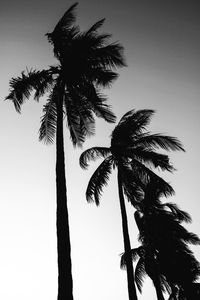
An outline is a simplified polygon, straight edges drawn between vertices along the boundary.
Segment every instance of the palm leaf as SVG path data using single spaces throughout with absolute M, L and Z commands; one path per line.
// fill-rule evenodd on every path
M 136 111 L 133 109 L 125 114 L 121 119 L 118 124 L 115 128 L 112 133 L 112 143 L 114 144 L 121 139 L 123 144 L 129 144 L 132 139 L 133 141 L 133 137 L 138 135 L 139 133 L 140 135 L 149 123 L 153 114 L 154 114 L 154 110 L 140 110 Z
M 144 136 L 136 141 L 134 143 L 135 146 L 139 146 L 141 145 L 144 147 L 152 149 L 159 148 L 169 151 L 169 150 L 176 151 L 178 150 L 185 151 L 180 141 L 175 137 L 163 135 L 158 133 L 159 134 L 153 134 Z
M 137 173 L 132 170 L 129 164 L 123 164 L 121 167 L 122 181 L 122 185 L 124 193 L 128 200 L 129 202 L 130 200 L 131 204 L 135 206 L 143 200 L 144 196 L 144 191 L 145 186 L 144 184 L 137 175 Z
M 95 57 L 98 58 L 99 64 L 100 64 L 105 68 L 111 69 L 113 68 L 122 67 L 126 66 L 125 61 L 123 55 L 123 47 L 118 43 L 111 43 L 111 44 L 97 48 L 94 52 Z
M 161 154 L 153 151 L 146 150 L 142 148 L 138 147 L 139 148 L 129 147 L 127 149 L 125 148 L 123 152 L 125 156 L 132 158 L 135 158 L 142 163 L 146 165 L 146 164 L 150 166 L 155 168 L 160 167 L 160 169 L 164 171 L 165 170 L 172 172 L 174 169 L 174 167 L 169 163 L 169 159 L 168 155 Z
M 82 45 L 83 49 L 84 57 L 87 57 L 93 67 L 102 67 L 101 61 L 98 56 L 98 53 L 96 53 L 96 50 L 98 50 L 107 45 L 109 45 L 109 39 L 113 36 L 110 34 L 106 33 L 100 34 L 94 31 L 89 34 L 87 34 L 87 30 L 86 32 L 82 32 L 78 34 L 76 38 L 76 42 L 80 45 Z M 123 56 L 122 59 L 124 60 Z
M 123 54 L 123 47 L 117 42 L 113 43 L 109 43 L 109 38 L 113 35 L 107 34 L 100 34 L 93 30 L 88 36 L 87 32 L 79 33 L 74 40 L 77 50 L 81 48 L 82 57 L 85 61 L 89 62 L 89 65 L 94 69 L 98 68 L 102 68 L 108 70 L 110 70 L 117 67 L 121 67 L 126 66 L 125 60 Z
M 180 229 L 181 232 L 182 230 L 181 235 L 181 239 L 188 243 L 192 244 L 193 245 L 200 245 L 200 238 L 195 234 L 191 232 L 188 232 L 183 226 L 181 231 Z
M 56 96 L 54 91 L 50 94 L 49 98 L 43 108 L 43 115 L 41 119 L 41 125 L 39 131 L 39 140 L 42 141 L 43 141 L 48 144 L 51 143 L 53 143 L 55 135 L 56 129 L 57 114 L 56 103 Z
M 90 103 L 92 111 L 97 115 L 95 116 L 102 118 L 106 121 L 110 123 L 114 123 L 116 119 L 115 115 L 114 114 L 110 108 L 110 106 L 105 103 L 107 99 L 100 93 L 98 91 L 92 84 L 88 84 L 90 85 L 85 86 L 84 91 L 85 96 L 87 97 L 87 101 Z
M 191 216 L 186 212 L 182 210 L 180 210 L 178 206 L 174 203 L 166 203 L 162 205 L 165 206 L 169 208 L 179 221 L 184 221 L 188 223 L 191 223 L 192 221 Z
M 103 24 L 105 22 L 105 18 L 102 19 L 98 21 L 94 24 L 87 30 L 85 34 L 88 35 L 94 34 Z
M 46 35 L 49 42 L 53 45 L 54 49 L 54 54 L 57 59 L 63 64 L 64 59 L 69 48 L 72 44 L 71 43 L 80 32 L 80 30 L 79 26 L 74 26 L 73 24 L 75 21 L 76 17 L 75 13 L 75 9 L 78 3 L 75 3 L 67 10 L 63 16 L 59 21 L 55 27 L 52 33 L 47 33 Z
M 79 3 L 74 3 L 74 4 L 70 6 L 70 8 L 66 11 L 57 24 L 54 29 L 52 33 L 47 33 L 46 35 L 50 43 L 53 43 L 54 37 L 59 34 L 59 33 L 65 29 L 68 29 L 74 23 L 76 19 L 75 10 L 78 4 Z
M 114 80 L 116 80 L 118 78 L 118 74 L 117 73 L 110 70 L 104 69 L 99 67 L 97 68 L 92 68 L 88 73 L 89 76 L 87 77 L 91 78 L 92 81 L 95 82 L 96 86 L 109 87 L 110 87 Z
M 76 94 L 67 93 L 69 94 L 66 94 L 64 100 L 65 110 L 67 118 L 67 123 L 70 133 L 70 135 L 72 142 L 74 146 L 79 145 L 77 146 L 82 146 L 83 142 L 84 142 L 86 137 L 89 136 L 93 135 L 95 132 L 95 121 L 91 110 L 86 101 L 82 101 L 80 104 L 80 102 L 79 96 L 78 98 Z
M 36 90 L 34 99 L 38 100 L 40 96 L 41 96 L 50 88 L 53 83 L 52 73 L 47 70 L 38 71 L 36 70 L 29 70 L 31 71 L 27 71 L 27 75 L 25 75 L 25 71 L 21 73 L 21 77 L 19 76 L 15 78 L 12 78 L 9 83 L 10 87 L 10 91 L 9 95 L 4 99 L 13 101 L 13 103 L 17 112 L 21 112 L 21 106 L 25 101 L 25 99 L 28 99 L 31 95 L 31 91 Z
M 164 195 L 166 197 L 170 196 L 174 194 L 174 191 L 170 184 L 168 183 L 143 164 L 138 161 L 139 160 L 133 159 L 131 163 L 132 169 L 137 175 L 138 177 L 145 186 L 145 192 L 147 192 L 147 186 L 152 195 L 155 195 L 156 197 Z
M 91 160 L 96 160 L 98 158 L 107 158 L 110 154 L 111 156 L 110 148 L 102 147 L 92 147 L 92 148 L 85 150 L 81 155 L 79 159 L 80 166 L 84 169 L 86 169 L 88 166 L 88 161 Z
M 102 162 L 93 174 L 89 181 L 88 186 L 86 192 L 86 198 L 88 202 L 95 202 L 98 207 L 99 203 L 102 192 L 104 186 L 107 185 L 108 180 L 111 173 L 112 165 L 113 161 L 112 160 L 112 156 L 109 156 Z
M 133 261 L 136 261 L 139 257 L 143 257 L 144 250 L 143 246 L 140 246 L 140 247 L 132 249 L 131 250 L 131 257 Z M 127 254 L 126 253 L 122 253 L 121 255 L 120 266 L 121 269 L 126 269 L 127 261 L 127 257 L 126 259 Z
M 142 290 L 142 289 L 144 278 L 146 275 L 145 265 L 144 260 L 143 258 L 140 258 L 136 266 L 135 271 L 135 281 L 138 289 L 141 294 Z

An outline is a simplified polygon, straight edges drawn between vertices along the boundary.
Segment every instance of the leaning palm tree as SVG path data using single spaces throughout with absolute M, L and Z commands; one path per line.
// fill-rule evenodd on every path
M 134 280 L 132 260 L 130 254 L 131 249 L 126 211 L 125 207 L 124 194 L 130 200 L 133 205 L 137 206 L 141 201 L 144 195 L 140 181 L 148 182 L 153 175 L 156 179 L 160 178 L 150 169 L 159 167 L 162 170 L 174 171 L 167 155 L 158 153 L 154 149 L 161 148 L 165 150 L 184 150 L 181 144 L 176 138 L 159 134 L 152 134 L 146 131 L 146 127 L 149 123 L 154 112 L 153 110 L 131 110 L 123 116 L 113 131 L 111 137 L 111 147 L 95 147 L 88 149 L 81 154 L 80 159 L 80 164 L 82 168 L 88 168 L 88 160 L 94 160 L 99 157 L 104 159 L 92 176 L 89 182 L 86 193 L 86 198 L 88 202 L 94 201 L 98 206 L 103 187 L 107 184 L 108 180 L 113 168 L 117 167 L 118 173 L 118 186 L 120 206 L 121 211 L 124 249 L 127 256 L 127 275 L 129 299 L 133 300 L 137 299 L 136 289 L 134 284 Z M 166 194 L 171 193 L 171 186 L 166 184 Z
M 169 299 L 177 300 L 180 299 L 198 299 L 199 291 L 199 284 L 195 282 L 200 274 L 200 268 L 198 261 L 194 257 L 187 245 L 188 243 L 196 245 L 200 243 L 200 239 L 194 234 L 187 231 L 180 223 L 183 219 L 188 222 L 192 220 L 186 212 L 179 210 L 175 204 L 167 203 L 167 207 L 171 210 L 164 210 L 165 205 L 161 208 L 159 210 L 154 208 L 149 211 L 149 215 L 146 215 L 140 211 L 135 211 L 135 218 L 139 231 L 139 240 L 142 244 L 137 248 L 131 250 L 131 256 L 133 261 L 138 260 L 135 270 L 135 280 L 140 293 L 142 291 L 143 280 L 146 274 L 151 278 L 155 287 L 158 300 L 164 300 L 163 292 L 167 292 L 171 295 Z M 127 266 L 126 258 L 127 256 L 125 252 L 121 258 L 121 268 L 123 269 Z
M 188 244 L 200 244 L 200 240 L 197 235 L 187 231 L 181 224 L 183 221 L 187 222 L 191 222 L 191 218 L 188 213 L 181 210 L 173 203 L 168 203 L 162 204 L 159 198 L 161 191 L 159 192 L 159 186 L 155 187 L 152 183 L 147 186 L 144 198 L 139 208 L 139 210 L 135 212 L 135 218 L 139 231 L 139 241 L 143 244 L 139 247 L 131 250 L 132 259 L 139 258 L 136 268 L 135 275 L 137 285 L 141 291 L 142 284 L 144 275 L 147 274 L 153 281 L 156 291 L 158 300 L 164 300 L 163 291 L 167 291 L 170 295 L 170 299 L 182 299 L 178 294 L 190 295 L 184 299 L 196 299 L 189 296 L 193 295 L 197 295 L 199 287 L 195 282 L 200 274 L 200 268 L 199 264 L 188 247 Z M 126 264 L 126 255 L 123 253 L 121 261 L 121 265 L 123 268 Z
M 56 134 L 56 179 L 57 201 L 57 239 L 58 261 L 58 300 L 73 300 L 73 289 L 71 268 L 70 239 L 67 202 L 66 189 L 64 148 L 63 135 L 63 118 L 65 117 L 72 141 L 74 146 L 81 146 L 86 137 L 94 134 L 95 126 L 95 115 L 102 118 L 108 122 L 115 122 L 115 116 L 109 107 L 106 103 L 106 99 L 100 92 L 100 88 L 110 86 L 113 80 L 117 78 L 117 73 L 112 70 L 125 65 L 122 52 L 124 48 L 118 43 L 109 43 L 110 34 L 99 34 L 98 30 L 103 24 L 104 20 L 99 21 L 86 31 L 81 32 L 78 26 L 74 25 L 76 3 L 70 7 L 59 21 L 52 33 L 47 34 L 48 41 L 53 45 L 54 54 L 58 61 L 58 65 L 52 66 L 45 70 L 32 70 L 22 73 L 20 77 L 10 79 L 10 92 L 6 99 L 12 101 L 17 111 L 21 112 L 21 105 L 31 96 L 31 92 L 35 90 L 34 99 L 37 100 L 42 96 L 47 94 L 47 101 L 44 106 L 39 133 L 39 139 L 47 143 L 52 143 Z

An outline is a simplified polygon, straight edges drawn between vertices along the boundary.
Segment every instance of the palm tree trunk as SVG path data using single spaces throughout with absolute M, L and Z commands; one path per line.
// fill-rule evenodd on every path
M 124 241 L 124 249 L 127 256 L 126 261 L 127 278 L 128 286 L 128 290 L 129 300 L 137 300 L 136 288 L 135 285 L 134 278 L 134 274 L 133 265 L 131 257 L 131 248 L 129 235 L 128 230 L 128 226 L 127 217 L 124 199 L 123 191 L 121 181 L 121 177 L 120 170 L 118 170 L 118 187 L 119 195 L 120 205 L 122 220 L 123 239 Z
M 57 217 L 56 221 L 57 229 L 57 240 L 58 262 L 58 300 L 73 300 L 73 287 L 71 267 L 71 251 L 70 240 L 69 225 L 67 203 L 66 187 L 65 168 L 64 151 L 63 128 L 63 108 L 62 104 L 63 102 L 63 98 L 62 87 L 59 93 L 62 96 L 58 98 L 57 107 L 57 121 L 56 144 L 56 181 L 57 203 Z

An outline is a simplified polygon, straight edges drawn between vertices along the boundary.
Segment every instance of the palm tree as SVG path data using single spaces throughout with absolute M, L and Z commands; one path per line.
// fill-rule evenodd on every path
M 147 275 L 152 279 L 156 292 L 158 300 L 164 300 L 163 292 L 167 290 L 168 292 L 170 289 L 169 284 L 166 279 L 161 273 L 159 266 L 159 264 L 157 258 L 157 254 L 155 249 L 149 245 L 142 245 L 136 248 L 132 249 L 131 250 L 131 256 L 133 261 L 134 261 L 138 260 L 135 268 L 135 281 L 138 289 L 140 293 L 142 293 L 142 289 L 144 277 Z M 125 252 L 123 255 L 122 253 L 120 265 L 121 269 L 125 269 L 127 265 Z
M 139 208 L 135 213 L 135 219 L 140 233 L 139 238 L 142 245 L 140 247 L 131 250 L 131 255 L 133 260 L 139 257 L 135 272 L 136 284 L 141 292 L 144 274 L 147 274 L 153 281 L 156 291 L 158 300 L 164 300 L 163 291 L 167 291 L 170 295 L 170 299 L 198 299 L 199 285 L 195 283 L 200 274 L 200 266 L 187 244 L 200 244 L 200 240 L 197 235 L 187 231 L 181 224 L 182 221 L 191 222 L 191 218 L 188 213 L 181 210 L 174 203 L 168 203 L 162 204 L 159 198 L 163 192 L 158 187 L 151 183 L 146 186 L 145 196 Z M 123 268 L 126 264 L 126 256 L 124 253 L 121 260 L 121 265 Z M 185 298 L 180 298 L 184 296 Z
M 121 211 L 124 249 L 127 256 L 127 275 L 129 300 L 137 300 L 136 289 L 134 283 L 133 267 L 130 252 L 131 250 L 127 218 L 125 206 L 124 195 L 126 195 L 133 205 L 137 206 L 141 201 L 144 195 L 141 185 L 141 180 L 148 182 L 153 175 L 156 179 L 160 178 L 151 169 L 151 167 L 157 168 L 158 167 L 162 170 L 172 171 L 173 167 L 170 163 L 167 155 L 157 153 L 154 149 L 159 148 L 167 150 L 183 150 L 181 143 L 176 138 L 159 134 L 150 134 L 146 129 L 154 112 L 153 110 L 131 110 L 123 116 L 113 131 L 111 137 L 111 147 L 95 147 L 88 149 L 81 154 L 80 159 L 80 164 L 82 168 L 88 168 L 88 160 L 94 160 L 99 157 L 104 159 L 92 176 L 89 182 L 86 193 L 86 198 L 88 202 L 94 201 L 98 206 L 103 187 L 107 184 L 112 169 L 116 167 L 118 171 L 118 186 L 120 206 Z M 166 184 L 166 193 L 171 193 L 171 186 Z
M 46 34 L 49 42 L 54 46 L 54 54 L 58 61 L 57 66 L 51 66 L 45 70 L 32 70 L 22 73 L 20 77 L 10 79 L 10 92 L 6 99 L 12 101 L 17 111 L 21 112 L 21 105 L 31 96 L 31 92 L 35 90 L 34 99 L 38 101 L 41 96 L 48 94 L 47 101 L 44 106 L 39 135 L 39 139 L 47 143 L 52 143 L 56 134 L 56 179 L 57 201 L 57 239 L 58 261 L 58 300 L 73 300 L 73 289 L 71 268 L 70 239 L 66 191 L 65 164 L 63 134 L 63 119 L 65 116 L 73 145 L 81 146 L 87 136 L 94 134 L 95 128 L 95 115 L 102 118 L 108 122 L 115 122 L 115 116 L 109 107 L 106 103 L 106 98 L 100 92 L 100 88 L 110 86 L 113 80 L 117 78 L 117 73 L 112 70 L 125 65 L 122 53 L 123 49 L 119 43 L 109 43 L 110 34 L 99 34 L 98 29 L 103 25 L 104 19 L 99 21 L 86 31 L 81 32 L 78 26 L 74 26 L 75 18 L 75 9 L 78 3 L 74 3 L 65 13 L 55 27 L 52 33 Z
M 142 201 L 134 206 L 138 209 L 134 214 L 136 223 L 138 227 L 140 234 L 140 240 L 143 244 L 137 248 L 131 249 L 131 256 L 133 261 L 138 260 L 135 270 L 135 281 L 139 291 L 142 292 L 143 278 L 147 275 L 151 278 L 155 287 L 158 300 L 164 300 L 163 291 L 169 291 L 169 285 L 164 276 L 161 274 L 158 262 L 157 255 L 157 250 L 152 243 L 146 242 L 145 237 L 146 237 L 145 232 L 148 228 L 145 223 L 143 215 L 147 214 L 151 214 L 151 210 L 155 209 L 157 207 L 161 207 L 162 205 L 159 198 L 164 195 L 167 196 L 174 194 L 174 190 L 170 185 L 157 175 L 152 173 L 150 181 L 142 180 L 145 178 L 142 178 L 139 184 L 143 190 L 144 194 Z M 127 262 L 127 253 L 123 253 L 121 259 L 121 267 L 122 269 L 126 268 Z M 174 210 L 178 211 L 174 205 Z

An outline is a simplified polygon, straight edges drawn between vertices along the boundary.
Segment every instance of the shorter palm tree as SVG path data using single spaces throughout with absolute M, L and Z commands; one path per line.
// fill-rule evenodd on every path
M 170 287 L 166 279 L 162 274 L 160 271 L 156 253 L 156 250 L 151 247 L 146 245 L 143 245 L 136 248 L 132 249 L 131 250 L 131 256 L 133 261 L 137 261 L 137 263 L 135 269 L 135 281 L 138 289 L 141 294 L 142 292 L 143 282 L 146 275 L 150 277 L 153 282 L 156 291 L 157 297 L 158 300 L 164 300 L 163 292 L 168 291 L 170 291 Z M 126 254 L 124 253 L 121 257 L 121 261 L 120 265 L 121 269 L 125 269 L 127 264 L 126 261 Z
M 118 185 L 119 197 L 122 220 L 122 225 L 124 245 L 124 249 L 127 254 L 127 275 L 129 298 L 131 300 L 136 300 L 137 298 L 134 280 L 132 260 L 129 254 L 131 249 L 128 228 L 128 224 L 125 206 L 124 195 L 130 200 L 133 205 L 137 206 L 143 198 L 144 194 L 141 185 L 141 181 L 148 182 L 152 177 L 156 180 L 160 179 L 150 168 L 159 168 L 162 170 L 173 171 L 173 168 L 169 161 L 169 157 L 164 154 L 157 153 L 155 149 L 160 148 L 167 150 L 183 150 L 181 143 L 174 137 L 167 136 L 160 134 L 151 134 L 145 129 L 149 123 L 154 112 L 153 110 L 145 110 L 132 110 L 125 114 L 121 119 L 113 131 L 111 137 L 111 143 L 110 147 L 93 147 L 83 152 L 80 157 L 80 164 L 82 168 L 88 168 L 88 160 L 94 160 L 98 158 L 105 158 L 93 174 L 89 182 L 86 192 L 86 198 L 88 202 L 94 202 L 99 205 L 103 187 L 107 184 L 112 169 L 117 168 L 118 172 Z M 171 187 L 166 183 L 166 193 L 171 193 Z
M 135 211 L 135 218 L 139 231 L 139 241 L 143 244 L 139 247 L 131 250 L 131 255 L 133 260 L 139 259 L 135 271 L 135 275 L 136 283 L 140 291 L 142 290 L 143 279 L 146 274 L 152 279 L 156 290 L 158 300 L 164 300 L 163 292 L 167 291 L 170 295 L 170 299 L 196 299 L 199 292 L 199 285 L 195 283 L 200 274 L 200 267 L 199 263 L 195 258 L 192 252 L 188 247 L 188 244 L 200 244 L 200 240 L 197 235 L 187 231 L 181 224 L 182 221 L 191 222 L 191 218 L 188 213 L 181 210 L 173 203 L 169 203 L 161 204 L 159 197 L 159 193 L 153 196 L 153 191 L 155 187 L 150 185 L 147 189 L 142 205 L 140 207 L 140 211 Z M 126 266 L 126 254 L 123 254 L 121 260 L 121 267 Z

